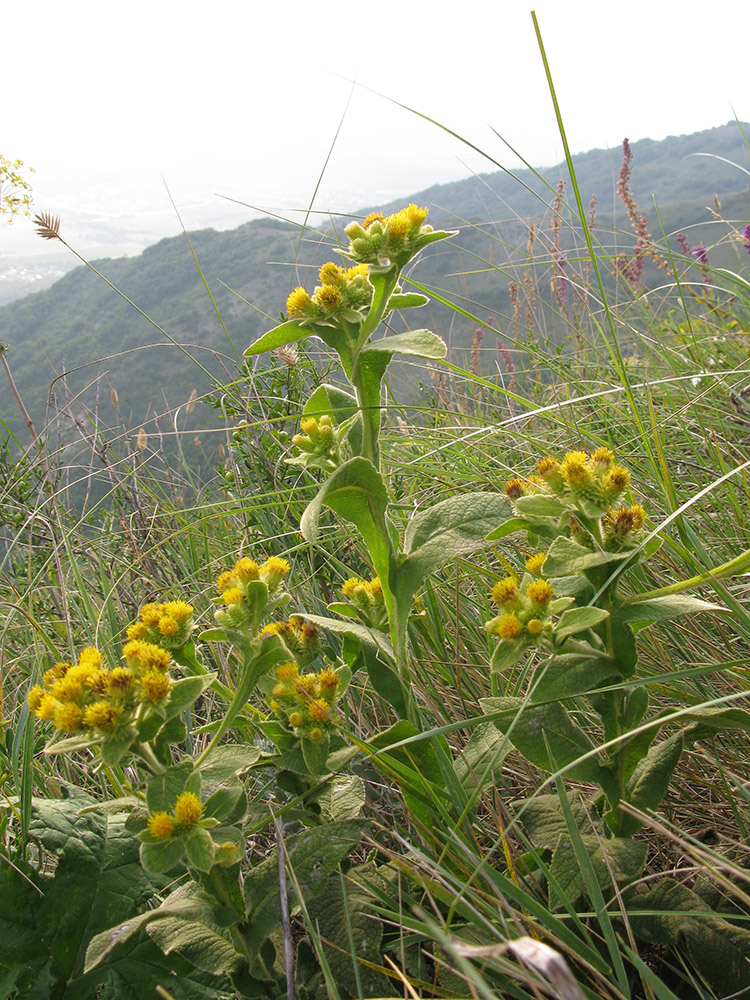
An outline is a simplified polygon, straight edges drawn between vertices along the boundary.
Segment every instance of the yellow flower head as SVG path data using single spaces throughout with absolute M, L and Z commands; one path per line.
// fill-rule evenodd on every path
M 82 686 L 80 682 L 69 678 L 67 675 L 56 682 L 50 687 L 50 692 L 54 697 L 60 701 L 74 701 L 79 698 L 82 693 Z
M 319 279 L 323 285 L 335 286 L 337 287 L 344 283 L 345 275 L 343 269 L 333 262 L 328 262 L 321 267 L 319 273 Z
M 65 676 L 64 680 L 68 683 L 76 683 L 84 686 L 88 684 L 96 672 L 98 668 L 84 662 L 70 667 Z
M 319 694 L 319 686 L 317 678 L 315 674 L 306 674 L 297 678 L 296 684 L 298 691 L 308 698 L 316 698 Z
M 107 673 L 107 684 L 108 690 L 114 693 L 124 693 L 132 689 L 133 685 L 133 675 L 131 670 L 125 667 L 118 667 Z
M 518 499 L 526 493 L 523 481 L 517 477 L 506 482 L 504 489 L 505 494 L 511 499 Z
M 276 635 L 283 634 L 286 627 L 285 623 L 281 622 L 273 622 L 267 624 L 260 629 L 258 633 L 258 637 L 266 635 Z
M 244 592 L 238 587 L 231 587 L 222 594 L 221 598 L 224 604 L 231 605 L 241 604 L 244 599 Z
M 175 825 L 174 819 L 166 812 L 162 811 L 151 814 L 147 820 L 149 832 L 156 838 L 163 839 L 171 836 L 174 831 Z
M 157 627 L 161 613 L 160 606 L 154 603 L 150 603 L 143 606 L 140 615 L 141 620 L 148 628 Z
M 290 570 L 290 564 L 286 559 L 278 557 L 272 556 L 265 561 L 260 568 L 260 577 L 267 585 L 270 591 L 275 589 L 280 583 L 283 578 Z
M 318 423 L 315 417 L 302 418 L 300 425 L 302 432 L 306 435 L 310 436 L 311 435 L 318 431 Z
M 220 595 L 231 586 L 236 585 L 236 579 L 234 571 L 224 571 L 218 576 L 216 584 L 217 591 Z
M 72 733 L 80 729 L 83 721 L 83 714 L 80 708 L 73 702 L 64 702 L 58 706 L 54 713 L 53 721 L 56 728 L 68 733 Z
M 179 623 L 173 618 L 164 616 L 159 620 L 159 631 L 161 635 L 167 638 L 174 636 L 179 630 Z
M 615 458 L 613 453 L 608 447 L 598 447 L 591 455 L 591 464 L 603 470 L 608 470 L 613 463 Z
M 537 579 L 528 584 L 524 595 L 536 606 L 543 607 L 547 605 L 553 596 L 553 589 L 551 585 L 548 581 L 541 579 Z
M 408 205 L 404 211 L 411 227 L 415 230 L 419 230 L 424 222 L 428 214 L 428 208 L 424 207 L 420 207 L 413 203 Z
M 366 217 L 362 223 L 362 228 L 367 230 L 373 222 L 377 221 L 383 223 L 385 220 L 382 212 L 377 211 L 371 213 Z
M 288 718 L 289 724 L 294 728 L 301 727 L 304 721 L 304 718 L 301 712 L 295 711 L 290 714 Z
M 527 622 L 526 629 L 529 635 L 536 638 L 543 630 L 543 623 L 539 619 L 533 618 Z
M 45 672 L 42 679 L 45 686 L 49 688 L 58 680 L 63 677 L 72 664 L 64 662 L 63 663 L 59 663 Z
M 165 671 L 169 668 L 171 658 L 170 653 L 160 647 L 146 641 L 134 640 L 126 644 L 123 648 L 122 654 L 128 666 L 134 670 L 147 671 L 153 669 Z
M 162 703 L 166 699 L 171 687 L 171 681 L 168 675 L 158 670 L 153 669 L 147 671 L 143 677 L 141 682 L 143 695 L 144 698 L 156 704 Z
M 290 693 L 288 686 L 284 682 L 279 682 L 274 686 L 272 690 L 272 694 L 275 699 L 282 699 L 288 696 Z
M 299 674 L 299 668 L 297 662 L 290 662 L 280 665 L 276 668 L 275 673 L 276 677 L 281 681 L 285 680 L 296 679 Z
M 403 239 L 408 235 L 410 227 L 408 218 L 404 213 L 404 209 L 402 211 L 391 216 L 388 222 L 388 233 L 390 238 L 399 240 Z
M 44 721 L 48 721 L 52 719 L 60 706 L 60 702 L 53 696 L 46 692 L 42 697 L 35 711 L 36 717 Z
M 590 472 L 588 466 L 588 458 L 585 452 L 579 451 L 572 451 L 565 454 L 564 459 L 560 467 L 560 473 L 565 481 L 570 485 L 575 487 L 585 485 L 590 479 Z
M 536 576 L 541 574 L 543 569 L 543 564 L 546 558 L 546 552 L 538 552 L 528 558 L 525 563 L 525 567 L 526 571 Z
M 318 675 L 318 682 L 322 693 L 330 697 L 334 694 L 338 687 L 339 679 L 336 671 L 331 668 L 324 668 Z
M 303 316 L 310 311 L 310 309 L 313 304 L 309 294 L 301 287 L 297 287 L 289 296 L 287 300 L 286 309 L 287 313 L 290 318 L 298 318 Z
M 361 579 L 352 577 L 345 581 L 341 588 L 342 595 L 346 598 L 352 597 L 357 589 L 367 586 L 366 585 L 365 581 Z
M 85 727 L 98 729 L 106 731 L 114 729 L 121 713 L 121 709 L 104 700 L 100 700 L 87 707 L 85 710 L 83 720 Z
M 128 626 L 126 630 L 126 635 L 129 641 L 138 640 L 142 640 L 148 631 L 148 626 L 142 621 L 138 621 Z
M 89 665 L 97 668 L 101 666 L 102 660 L 101 653 L 94 647 L 85 647 L 81 652 L 79 656 L 79 665 Z
M 27 701 L 29 708 L 32 712 L 36 712 L 40 705 L 45 695 L 45 691 L 40 685 L 36 684 L 29 691 L 27 697 Z
M 350 282 L 359 277 L 366 279 L 369 275 L 369 268 L 367 264 L 357 264 L 347 269 L 344 275 L 346 282 Z
M 192 617 L 194 610 L 192 606 L 181 600 L 165 602 L 161 607 L 164 614 L 168 615 L 174 619 L 180 624 Z
M 370 596 L 376 601 L 381 598 L 383 594 L 381 581 L 380 581 L 379 577 L 375 577 L 366 584 L 366 588 Z
M 198 796 L 190 792 L 183 792 L 177 799 L 175 804 L 174 811 L 177 823 L 184 825 L 190 825 L 196 823 L 202 814 L 203 808 Z
M 337 309 L 341 305 L 342 299 L 341 291 L 336 287 L 332 285 L 323 285 L 315 292 L 315 300 L 328 311 Z
M 546 456 L 537 462 L 537 473 L 546 481 L 552 480 L 560 476 L 560 462 L 555 458 L 551 456 Z
M 492 599 L 495 604 L 500 607 L 513 603 L 518 599 L 519 595 L 518 587 L 516 581 L 511 576 L 497 582 L 494 586 L 491 593 Z
M 603 484 L 606 491 L 610 496 L 615 496 L 620 494 L 627 488 L 630 483 L 630 474 L 628 470 L 619 465 L 614 465 L 607 473 L 604 479 Z
M 247 557 L 243 557 L 236 562 L 233 572 L 234 577 L 241 583 L 245 583 L 259 579 L 259 567 L 256 561 Z
M 496 632 L 501 638 L 511 640 L 518 638 L 521 634 L 522 628 L 520 621 L 514 613 L 509 613 L 504 615 L 497 621 Z
M 316 722 L 323 722 L 329 718 L 330 711 L 328 703 L 324 699 L 320 698 L 310 703 L 308 707 L 309 714 L 311 719 Z

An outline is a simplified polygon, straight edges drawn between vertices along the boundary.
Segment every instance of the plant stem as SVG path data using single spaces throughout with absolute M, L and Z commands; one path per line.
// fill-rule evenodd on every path
M 140 756 L 141 758 L 153 774 L 164 774 L 167 769 L 156 757 L 152 749 L 147 743 L 140 742 L 133 745 L 133 752 Z

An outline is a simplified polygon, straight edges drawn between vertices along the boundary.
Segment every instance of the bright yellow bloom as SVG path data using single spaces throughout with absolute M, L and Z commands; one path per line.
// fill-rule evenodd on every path
M 272 694 L 275 699 L 279 699 L 287 697 L 290 693 L 289 689 L 285 683 L 279 682 L 274 686 L 272 690 Z
M 516 581 L 511 576 L 497 582 L 492 589 L 491 596 L 494 603 L 500 607 L 512 603 L 518 599 L 519 595 L 518 587 Z
M 630 474 L 628 470 L 619 465 L 615 465 L 609 471 L 605 477 L 603 483 L 605 490 L 611 494 L 618 494 L 623 492 L 628 486 L 630 482 Z
M 150 701 L 157 704 L 163 702 L 166 698 L 171 686 L 171 681 L 168 675 L 157 670 L 153 669 L 147 671 L 141 680 L 143 696 Z
M 259 567 L 256 561 L 247 557 L 243 557 L 236 562 L 233 573 L 239 583 L 245 583 L 259 579 Z
M 527 633 L 533 637 L 539 636 L 543 629 L 543 623 L 538 619 L 533 618 L 527 622 L 526 627 Z
M 527 559 L 525 563 L 525 569 L 534 576 L 541 574 L 544 562 L 546 558 L 546 552 L 538 552 Z
M 40 685 L 36 684 L 29 691 L 27 697 L 27 702 L 30 710 L 36 712 L 40 705 L 45 695 L 45 691 Z
M 362 223 L 362 228 L 367 230 L 373 222 L 377 221 L 381 222 L 381 223 L 385 221 L 384 217 L 382 212 L 377 211 L 371 213 L 366 217 Z
M 316 722 L 322 722 L 329 718 L 329 705 L 323 698 L 311 702 L 308 708 L 309 714 L 311 719 Z
M 272 622 L 264 626 L 259 630 L 258 637 L 266 635 L 277 635 L 283 633 L 286 624 L 282 622 Z
M 290 318 L 296 318 L 302 316 L 309 311 L 312 301 L 308 293 L 301 287 L 297 287 L 289 296 L 285 307 Z
M 339 679 L 336 671 L 331 668 L 324 668 L 318 675 L 318 681 L 321 691 L 329 697 L 334 694 L 338 687 Z
M 403 210 L 411 227 L 416 230 L 420 229 L 428 213 L 428 207 L 420 208 L 415 204 L 411 203 Z
M 45 686 L 49 688 L 57 680 L 61 679 L 65 675 L 72 664 L 68 662 L 58 662 L 55 666 L 46 671 L 43 677 L 43 682 Z
M 161 615 L 161 611 L 158 605 L 153 603 L 150 603 L 143 606 L 141 610 L 141 621 L 148 627 L 157 627 Z
M 366 586 L 365 581 L 361 579 L 352 577 L 345 581 L 341 588 L 341 592 L 344 597 L 348 598 L 352 596 L 357 588 Z
M 538 579 L 531 582 L 526 588 L 525 595 L 534 605 L 541 606 L 547 606 L 553 595 L 553 589 L 551 585 L 548 581 L 542 579 Z
M 168 617 L 162 617 L 159 622 L 159 630 L 162 636 L 167 637 L 173 636 L 178 632 L 179 628 L 178 622 L 174 618 Z
M 60 706 L 60 702 L 49 693 L 45 693 L 42 697 L 38 706 L 34 714 L 41 720 L 46 721 L 51 720 Z
M 286 559 L 274 556 L 267 559 L 265 563 L 260 567 L 260 577 L 267 585 L 271 590 L 278 586 L 282 579 L 290 571 L 290 564 Z
M 537 462 L 537 472 L 543 479 L 547 480 L 560 474 L 560 462 L 555 458 L 551 456 L 546 456 Z
M 110 730 L 114 728 L 121 713 L 121 709 L 104 700 L 101 700 L 91 705 L 85 709 L 83 721 L 86 728 L 95 728 L 103 730 Z
M 224 571 L 218 576 L 216 586 L 218 594 L 222 594 L 228 587 L 236 582 L 234 571 Z
M 198 796 L 190 792 L 184 792 L 177 798 L 174 809 L 175 816 L 177 823 L 184 825 L 188 825 L 196 823 L 204 810 Z
M 82 690 L 82 686 L 80 682 L 70 678 L 66 676 L 55 682 L 50 689 L 50 693 L 57 699 L 64 702 L 73 701 L 80 697 Z
M 342 268 L 333 262 L 329 262 L 321 266 L 319 273 L 319 279 L 323 285 L 339 286 L 345 281 L 345 274 Z
M 347 282 L 353 281 L 357 277 L 367 278 L 369 274 L 369 268 L 367 264 L 357 264 L 347 269 L 344 275 Z
M 318 423 L 316 418 L 312 417 L 303 418 L 300 423 L 301 429 L 304 434 L 308 436 L 315 433 L 318 429 Z
M 279 665 L 274 672 L 278 680 L 287 680 L 297 678 L 299 674 L 299 665 L 295 662 L 290 662 Z
M 224 592 L 221 596 L 223 603 L 227 605 L 239 604 L 243 601 L 244 597 L 243 591 L 238 587 L 232 587 Z
M 81 652 L 79 656 L 79 665 L 87 664 L 97 668 L 101 666 L 102 660 L 101 653 L 94 647 L 85 647 Z
M 560 467 L 560 473 L 565 480 L 572 486 L 579 486 L 587 483 L 590 479 L 590 472 L 588 466 L 588 459 L 586 453 L 581 451 L 572 451 L 565 454 L 564 459 Z
M 142 640 L 148 631 L 148 627 L 143 621 L 139 621 L 127 627 L 126 632 L 127 639 L 131 641 Z
M 83 719 L 83 714 L 80 708 L 73 701 L 60 704 L 55 711 L 53 719 L 54 725 L 59 729 L 65 732 L 70 733 L 77 731 L 81 727 Z
M 132 689 L 133 685 L 133 675 L 130 669 L 123 667 L 117 667 L 108 673 L 107 678 L 107 687 L 111 692 L 124 693 Z
M 597 466 L 601 467 L 606 470 L 611 466 L 614 461 L 614 454 L 608 447 L 598 447 L 591 455 L 591 464 Z
M 168 615 L 175 619 L 178 623 L 182 623 L 192 616 L 194 610 L 192 606 L 180 600 L 166 602 L 161 606 L 163 613 Z
M 314 699 L 319 693 L 319 685 L 316 675 L 312 674 L 306 674 L 299 677 L 296 682 L 298 690 L 304 695 Z
M 151 643 L 140 640 L 134 640 L 127 643 L 123 648 L 122 654 L 131 669 L 141 670 L 156 669 L 164 671 L 168 669 L 171 658 L 169 652 Z
M 496 632 L 501 638 L 512 640 L 517 638 L 521 635 L 522 627 L 520 621 L 514 613 L 509 613 L 504 615 L 497 621 Z
M 163 839 L 171 836 L 174 831 L 175 825 L 174 819 L 167 812 L 161 811 L 150 815 L 147 820 L 149 832 L 156 838 Z
M 332 285 L 324 285 L 315 293 L 315 301 L 317 302 L 327 310 L 335 310 L 341 305 L 342 297 L 340 290 Z
M 304 722 L 304 718 L 301 712 L 295 711 L 290 714 L 288 719 L 289 723 L 293 728 L 297 728 L 301 726 Z
M 391 238 L 402 239 L 408 235 L 410 227 L 408 218 L 404 215 L 403 211 L 392 215 L 388 221 L 388 233 Z

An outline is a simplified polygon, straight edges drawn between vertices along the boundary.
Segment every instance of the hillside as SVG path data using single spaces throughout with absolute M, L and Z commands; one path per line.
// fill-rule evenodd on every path
M 200 394 L 210 388 L 209 372 L 223 380 L 232 379 L 244 348 L 275 321 L 293 284 L 314 285 L 314 268 L 330 256 L 336 232 L 308 230 L 301 242 L 297 226 L 270 219 L 251 222 L 227 233 L 204 229 L 189 236 L 227 331 L 216 316 L 184 236 L 160 241 L 137 257 L 96 261 L 93 265 L 155 321 L 182 349 L 168 340 L 91 271 L 79 266 L 49 289 L 0 308 L 0 339 L 9 346 L 8 357 L 20 391 L 38 427 L 53 419 L 64 394 L 83 393 L 72 411 L 84 402 L 104 425 L 114 421 L 109 390 L 117 389 L 120 421 L 132 430 L 184 403 L 194 388 Z M 527 169 L 513 176 L 501 171 L 429 188 L 381 208 L 386 212 L 412 200 L 430 206 L 432 224 L 460 229 L 452 248 L 426 253 L 413 277 L 460 300 L 468 311 L 483 318 L 490 315 L 511 340 L 519 331 L 512 329 L 508 282 L 535 281 L 538 295 L 546 295 L 552 271 L 550 229 L 552 189 L 568 172 L 559 164 L 536 175 Z M 722 215 L 739 227 L 750 217 L 747 175 L 723 159 L 747 166 L 748 155 L 740 130 L 733 124 L 689 135 L 633 144 L 633 192 L 655 235 L 661 231 L 652 200 L 657 200 L 665 233 L 687 232 L 690 245 L 724 243 L 711 257 L 712 264 L 729 263 L 736 269 L 744 261 L 737 245 L 726 241 L 727 226 L 711 215 L 714 193 L 720 197 Z M 634 245 L 627 217 L 615 193 L 621 150 L 594 150 L 575 157 L 576 174 L 584 202 L 598 197 L 595 234 L 606 253 Z M 454 350 L 468 346 L 476 325 L 432 303 L 430 322 Z M 0 386 L 2 420 L 24 442 L 27 435 L 6 383 Z M 560 248 L 573 258 L 581 235 L 563 208 Z M 205 425 L 209 415 L 198 410 L 190 417 L 195 426 Z M 537 235 L 529 256 L 529 223 L 534 221 Z M 65 391 L 54 380 L 67 370 Z M 70 437 L 70 421 L 62 423 L 62 437 Z M 54 383 L 51 409 L 47 409 L 49 386 Z M 646 282 L 661 280 L 655 269 Z

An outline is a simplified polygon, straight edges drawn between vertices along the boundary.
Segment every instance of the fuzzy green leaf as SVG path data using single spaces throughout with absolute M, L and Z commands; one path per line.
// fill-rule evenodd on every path
M 616 663 L 604 656 L 586 656 L 578 654 L 561 654 L 552 658 L 538 669 L 538 679 L 534 685 L 531 697 L 533 702 L 554 701 L 572 697 L 606 685 L 619 677 Z
M 172 686 L 165 706 L 167 720 L 178 715 L 186 708 L 194 703 L 197 699 L 213 682 L 216 678 L 216 672 L 199 676 L 187 677 L 176 681 Z
M 396 293 L 392 294 L 388 302 L 387 311 L 411 308 L 417 308 L 428 304 L 430 300 L 425 294 L 413 293 Z
M 548 551 L 544 566 L 545 577 L 566 576 L 582 572 L 591 568 L 621 561 L 628 557 L 629 553 L 620 553 L 606 552 L 600 549 L 592 550 L 587 548 L 568 538 L 561 536 L 553 541 Z
M 678 733 L 653 746 L 635 769 L 626 789 L 625 800 L 641 811 L 648 811 L 656 809 L 666 794 L 673 773 L 682 752 L 684 742 L 682 733 Z M 619 832 L 625 836 L 632 836 L 643 824 L 634 816 L 624 815 L 619 820 Z M 617 818 L 613 817 L 610 823 L 615 823 Z
M 436 360 L 444 358 L 447 352 L 446 344 L 438 335 L 427 329 L 419 329 L 400 334 L 392 335 L 376 341 L 372 341 L 362 350 L 360 358 L 378 352 L 385 352 L 390 356 L 396 353 Z
M 516 508 L 521 516 L 548 517 L 553 517 L 558 518 L 568 509 L 557 498 L 549 495 L 540 494 L 519 497 L 516 501 Z
M 558 642 L 570 636 L 594 627 L 609 617 L 609 611 L 592 606 L 587 607 L 571 608 L 563 612 L 554 630 L 554 635 Z
M 619 621 L 626 622 L 649 623 L 672 619 L 682 615 L 693 614 L 702 612 L 729 613 L 728 608 L 685 594 L 674 594 L 641 601 L 632 601 L 618 608 L 614 614 Z
M 278 347 L 295 342 L 311 335 L 312 331 L 308 328 L 302 327 L 298 321 L 291 320 L 277 326 L 263 335 L 245 350 L 244 356 L 252 356 L 273 350 Z

